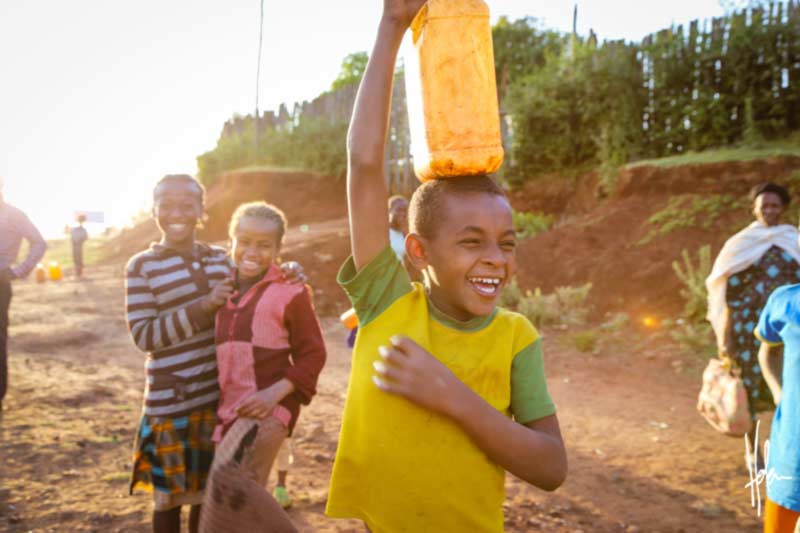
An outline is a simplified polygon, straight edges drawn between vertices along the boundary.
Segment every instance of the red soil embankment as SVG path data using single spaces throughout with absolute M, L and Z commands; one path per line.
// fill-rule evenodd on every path
M 615 194 L 601 199 L 595 172 L 574 180 L 534 180 L 508 194 L 515 209 L 522 211 L 542 211 L 556 216 L 554 228 L 519 244 L 518 253 L 520 287 L 531 289 L 539 286 L 547 293 L 559 286 L 594 284 L 589 298 L 598 318 L 607 311 L 623 311 L 635 316 L 642 314 L 659 317 L 674 316 L 682 309 L 681 284 L 671 266 L 685 248 L 695 259 L 698 248 L 709 243 L 715 255 L 726 239 L 749 219 L 747 209 L 722 211 L 706 228 L 700 219 L 694 227 L 676 229 L 645 244 L 637 244 L 654 229 L 647 219 L 666 207 L 672 197 L 687 194 L 701 196 L 723 194 L 744 198 L 751 186 L 764 181 L 786 182 L 788 176 L 800 168 L 800 157 L 786 157 L 763 160 L 690 165 L 666 168 L 643 166 L 624 169 L 618 176 Z M 340 314 L 349 304 L 334 279 L 338 268 L 349 253 L 344 180 L 305 172 L 244 170 L 226 174 L 208 191 L 206 227 L 199 233 L 201 239 L 214 242 L 227 240 L 227 225 L 234 208 L 243 202 L 265 199 L 285 210 L 290 225 L 282 255 L 284 260 L 299 260 L 304 266 L 314 289 L 320 314 Z M 126 231 L 113 244 L 117 256 L 126 257 L 144 248 L 159 235 L 152 220 Z
M 666 206 L 673 196 L 685 194 L 705 195 L 722 194 L 744 197 L 752 186 L 765 181 L 785 182 L 788 176 L 800 168 L 800 158 L 785 157 L 765 160 L 694 165 L 666 168 L 647 166 L 624 169 L 617 178 L 617 189 L 611 197 L 598 200 L 596 174 L 585 175 L 577 184 L 542 185 L 532 182 L 510 195 L 513 206 L 519 210 L 539 210 L 559 216 L 554 228 L 522 243 L 518 249 L 520 287 L 541 287 L 546 293 L 558 286 L 574 286 L 592 282 L 591 302 L 598 314 L 608 311 L 623 311 L 636 315 L 642 313 L 662 317 L 677 314 L 684 304 L 679 292 L 682 286 L 673 271 L 672 262 L 680 259 L 682 250 L 687 249 L 694 259 L 697 249 L 706 244 L 711 244 L 712 258 L 740 224 L 748 220 L 748 212 L 724 212 L 706 228 L 699 226 L 677 229 L 646 244 L 637 245 L 653 228 L 648 219 Z

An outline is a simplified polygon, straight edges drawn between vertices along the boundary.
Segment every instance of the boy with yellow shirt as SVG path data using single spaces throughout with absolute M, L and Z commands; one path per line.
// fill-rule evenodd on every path
M 326 512 L 331 517 L 361 518 L 373 532 L 491 532 L 503 530 L 504 470 L 543 489 L 554 490 L 564 482 L 567 468 L 566 455 L 554 407 L 546 388 L 539 335 L 525 317 L 496 307 L 500 292 L 516 271 L 515 236 L 509 204 L 501 189 L 486 175 L 425 182 L 414 194 L 410 206 L 410 232 L 406 239 L 406 253 L 411 263 L 424 274 L 425 284 L 412 283 L 388 243 L 387 191 L 383 163 L 395 59 L 402 37 L 424 0 L 385 0 L 377 39 L 360 87 L 348 136 L 348 186 L 352 255 L 339 272 L 339 280 L 355 307 L 360 323 Z

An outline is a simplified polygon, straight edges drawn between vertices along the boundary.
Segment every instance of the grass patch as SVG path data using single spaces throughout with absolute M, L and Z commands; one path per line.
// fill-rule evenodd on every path
M 224 171 L 222 174 L 236 174 L 240 173 L 263 172 L 297 173 L 302 173 L 306 174 L 310 173 L 314 174 L 318 174 L 318 172 L 297 167 L 291 167 L 271 165 L 251 165 L 249 166 L 240 167 Z
M 126 482 L 130 481 L 131 474 L 128 472 L 121 471 L 119 472 L 115 472 L 104 475 L 101 479 L 104 481 L 111 483 L 120 482 Z
M 710 229 L 723 213 L 734 210 L 745 210 L 748 204 L 745 200 L 729 194 L 704 195 L 694 194 L 682 194 L 671 198 L 663 209 L 653 214 L 647 221 L 652 227 L 646 236 L 636 242 L 636 246 L 641 246 L 649 243 L 655 239 L 668 235 L 674 231 L 683 228 L 700 227 L 704 229 Z
M 651 166 L 659 168 L 667 168 L 686 165 L 699 164 L 706 164 L 737 161 L 748 161 L 780 157 L 800 157 L 800 135 L 795 135 L 785 140 L 760 143 L 751 145 L 710 150 L 699 152 L 689 152 L 682 154 L 663 158 L 643 160 L 627 164 L 625 168 L 634 168 L 642 166 Z
M 72 248 L 71 241 L 67 238 L 47 240 L 48 247 L 44 257 L 41 262 L 45 265 L 52 261 L 57 261 L 62 267 L 74 267 L 72 256 Z M 84 243 L 84 265 L 87 266 L 99 263 L 106 256 L 103 248 L 109 240 L 103 237 L 93 237 Z

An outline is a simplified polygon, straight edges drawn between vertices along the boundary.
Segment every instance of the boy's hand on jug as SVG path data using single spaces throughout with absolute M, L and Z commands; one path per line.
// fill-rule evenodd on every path
M 384 18 L 401 25 L 404 27 L 408 27 L 427 0 L 384 0 Z
M 221 281 L 212 288 L 210 293 L 203 298 L 202 303 L 203 310 L 211 314 L 221 307 L 234 292 L 234 281 L 231 277 L 226 279 Z
M 382 360 L 374 363 L 376 374 L 373 379 L 376 385 L 384 391 L 402 396 L 423 407 L 448 416 L 452 416 L 455 399 L 465 385 L 443 364 L 426 350 L 407 337 L 396 336 L 391 339 L 391 346 L 381 346 L 379 350 Z

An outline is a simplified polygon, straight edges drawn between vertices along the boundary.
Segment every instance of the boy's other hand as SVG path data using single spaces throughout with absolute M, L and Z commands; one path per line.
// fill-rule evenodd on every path
M 308 279 L 302 266 L 297 261 L 289 261 L 280 265 L 284 279 L 288 282 L 293 284 L 298 283 L 305 283 Z
M 416 15 L 427 0 L 384 0 L 384 17 L 407 28 L 411 23 Z
M 402 396 L 420 406 L 447 416 L 454 416 L 453 406 L 458 402 L 456 398 L 465 386 L 444 364 L 408 337 L 396 336 L 391 339 L 391 346 L 381 346 L 379 350 L 382 360 L 374 363 L 376 374 L 373 379 L 376 385 L 384 391 Z
M 210 293 L 203 298 L 202 303 L 202 307 L 205 312 L 210 314 L 216 312 L 228 299 L 234 292 L 234 282 L 233 278 L 228 278 L 219 282 L 212 288 Z

